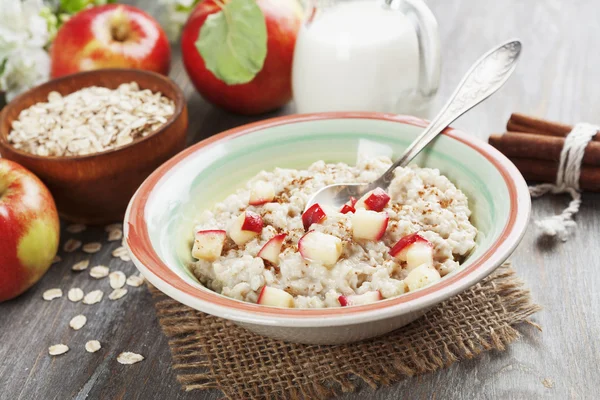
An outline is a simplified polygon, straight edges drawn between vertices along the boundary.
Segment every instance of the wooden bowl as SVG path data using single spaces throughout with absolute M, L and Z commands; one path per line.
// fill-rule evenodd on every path
M 60 216 L 69 221 L 90 224 L 100 224 L 122 220 L 129 201 L 144 179 L 159 166 L 184 148 L 188 119 L 185 98 L 180 88 L 167 77 L 153 72 L 130 69 L 105 69 L 74 74 L 53 80 L 32 89 L 16 98 L 5 107 L 0 115 L 0 155 L 16 162 L 33 172 L 47 185 L 54 197 Z M 88 86 L 100 86 L 113 89 L 124 83 L 136 81 L 142 89 L 149 89 L 154 92 L 159 91 L 175 102 L 175 112 L 161 128 L 145 137 L 125 146 L 103 152 L 82 156 L 50 157 L 37 156 L 14 148 L 7 140 L 13 121 L 18 118 L 20 112 L 38 102 L 45 102 L 51 90 L 66 95 Z

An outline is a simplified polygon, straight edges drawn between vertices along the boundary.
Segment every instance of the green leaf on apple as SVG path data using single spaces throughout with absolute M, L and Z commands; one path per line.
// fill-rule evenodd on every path
M 251 81 L 262 68 L 267 54 L 267 29 L 264 15 L 255 0 L 233 0 L 221 5 L 221 11 L 208 16 L 201 29 L 195 45 L 203 59 L 207 68 L 219 79 L 230 85 L 247 83 Z
M 70 14 L 74 14 L 90 6 L 98 6 L 103 5 L 114 2 L 114 0 L 59 0 L 60 7 L 60 11 Z

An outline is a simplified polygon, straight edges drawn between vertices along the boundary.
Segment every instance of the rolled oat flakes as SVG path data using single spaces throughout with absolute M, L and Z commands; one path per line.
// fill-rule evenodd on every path
M 105 277 L 109 275 L 109 268 L 105 266 L 100 265 L 92 268 L 91 268 L 90 272 L 90 276 L 96 279 L 100 279 Z
M 126 281 L 126 276 L 123 272 L 119 271 L 114 271 L 109 274 L 109 279 L 111 288 L 113 289 L 117 289 L 121 288 L 125 285 Z
M 73 317 L 70 322 L 69 324 L 72 329 L 77 330 L 81 329 L 86 323 L 87 322 L 87 318 L 83 315 L 78 315 L 74 317 Z
M 41 102 L 21 111 L 17 119 L 12 124 L 12 129 L 8 136 L 8 141 L 17 149 L 40 156 L 78 156 L 102 152 L 120 147 L 147 136 L 158 129 L 167 122 L 168 118 L 174 114 L 175 108 L 173 101 L 158 92 L 154 93 L 147 89 L 141 90 L 136 82 L 122 84 L 114 90 L 103 87 L 87 87 L 64 96 L 57 92 L 49 93 L 47 102 Z
M 101 301 L 103 297 L 103 292 L 100 290 L 94 290 L 85 295 L 83 299 L 83 303 L 88 305 L 92 305 L 97 303 Z
M 49 301 L 50 301 L 54 299 L 62 297 L 62 290 L 58 288 L 54 288 L 45 291 L 42 296 L 44 300 Z
M 68 291 L 68 292 L 67 296 L 69 300 L 73 302 L 77 302 L 83 299 L 84 295 L 84 293 L 82 289 L 78 288 L 73 288 Z
M 87 342 L 86 341 L 85 347 L 86 351 L 90 353 L 93 353 L 99 350 L 100 350 L 101 346 L 100 342 L 97 340 L 91 340 Z
M 59 355 L 61 355 L 69 351 L 69 347 L 63 344 L 58 344 L 50 346 L 48 350 L 50 355 L 54 356 Z

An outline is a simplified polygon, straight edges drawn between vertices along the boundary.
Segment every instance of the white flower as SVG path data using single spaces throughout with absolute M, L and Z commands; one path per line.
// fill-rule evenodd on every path
M 190 14 L 199 0 L 159 0 L 160 4 L 162 4 L 164 11 L 161 15 L 161 23 L 171 41 L 176 41 L 180 35 L 181 31 L 187 20 Z
M 48 29 L 46 20 L 40 15 L 45 6 L 42 0 L 0 0 L 0 52 L 0 91 L 5 91 L 8 102 L 18 94 L 48 79 L 50 64 L 50 60 L 45 48 L 49 39 Z

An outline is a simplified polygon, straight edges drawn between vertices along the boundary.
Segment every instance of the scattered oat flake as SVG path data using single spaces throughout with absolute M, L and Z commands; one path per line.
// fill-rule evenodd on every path
M 85 347 L 86 351 L 90 353 L 93 353 L 97 351 L 101 348 L 101 345 L 99 341 L 97 340 L 91 340 L 87 342 L 86 341 Z
M 96 253 L 101 250 L 102 246 L 102 244 L 98 242 L 90 242 L 92 243 L 87 243 L 84 245 L 83 246 L 82 250 L 87 253 L 91 254 Z
M 77 330 L 81 329 L 86 323 L 87 322 L 87 318 L 83 315 L 78 315 L 74 317 L 73 317 L 70 322 L 69 324 L 72 329 Z
M 86 231 L 86 225 L 82 224 L 71 224 L 66 227 L 67 232 L 75 234 L 83 232 L 85 229 Z
M 53 258 L 52 263 L 53 264 L 57 263 L 63 260 L 62 259 L 60 256 L 59 256 L 57 255 Z
M 82 260 L 73 265 L 71 269 L 74 271 L 82 271 L 88 268 L 89 264 L 89 260 Z
M 108 296 L 110 300 L 117 300 L 123 297 L 128 293 L 127 289 L 123 288 L 118 288 L 114 290 Z
M 61 355 L 69 351 L 69 347 L 63 344 L 57 344 L 49 347 L 49 354 L 53 356 L 60 355 Z
M 50 301 L 54 299 L 62 297 L 62 290 L 59 288 L 55 288 L 47 290 L 43 293 L 43 299 L 47 301 Z
M 92 268 L 91 268 L 90 272 L 90 276 L 96 279 L 100 279 L 105 277 L 109 275 L 109 268 L 105 266 L 101 265 L 99 265 Z
M 109 279 L 111 288 L 116 289 L 122 288 L 125 285 L 126 281 L 126 276 L 123 272 L 119 271 L 115 271 L 109 274 Z
M 83 299 L 84 295 L 84 293 L 82 289 L 78 288 L 73 288 L 68 291 L 68 292 L 67 296 L 69 300 L 73 302 L 77 302 Z
M 117 360 L 120 363 L 126 365 L 134 364 L 143 360 L 145 359 L 142 355 L 130 352 L 123 352 L 118 355 Z
M 131 261 L 131 259 L 129 255 L 121 255 L 119 258 L 123 261 L 127 262 Z
M 101 301 L 103 297 L 103 292 L 100 290 L 95 290 L 86 294 L 83 299 L 83 303 L 89 305 L 95 304 Z
M 63 247 L 63 250 L 68 253 L 73 252 L 81 247 L 82 243 L 81 241 L 74 239 L 70 239 L 65 242 L 65 243 Z
M 119 229 L 120 230 L 122 225 L 120 224 L 122 223 L 113 223 L 115 224 L 110 224 L 105 227 L 105 231 L 108 232 L 110 232 L 114 230 Z
M 117 228 L 118 229 L 116 229 L 109 231 L 108 237 L 108 241 L 114 241 L 121 240 L 123 236 L 123 234 L 122 230 Z
M 121 257 L 124 255 L 128 255 L 128 251 L 127 250 L 124 246 L 121 246 L 112 251 L 112 256 L 115 257 Z
M 132 275 L 127 278 L 126 283 L 128 286 L 137 287 L 141 286 L 144 282 L 144 278 L 142 276 L 138 275 Z
M 542 380 L 542 384 L 547 388 L 553 388 L 554 386 L 554 382 L 553 380 L 549 378 L 544 378 L 546 379 Z

